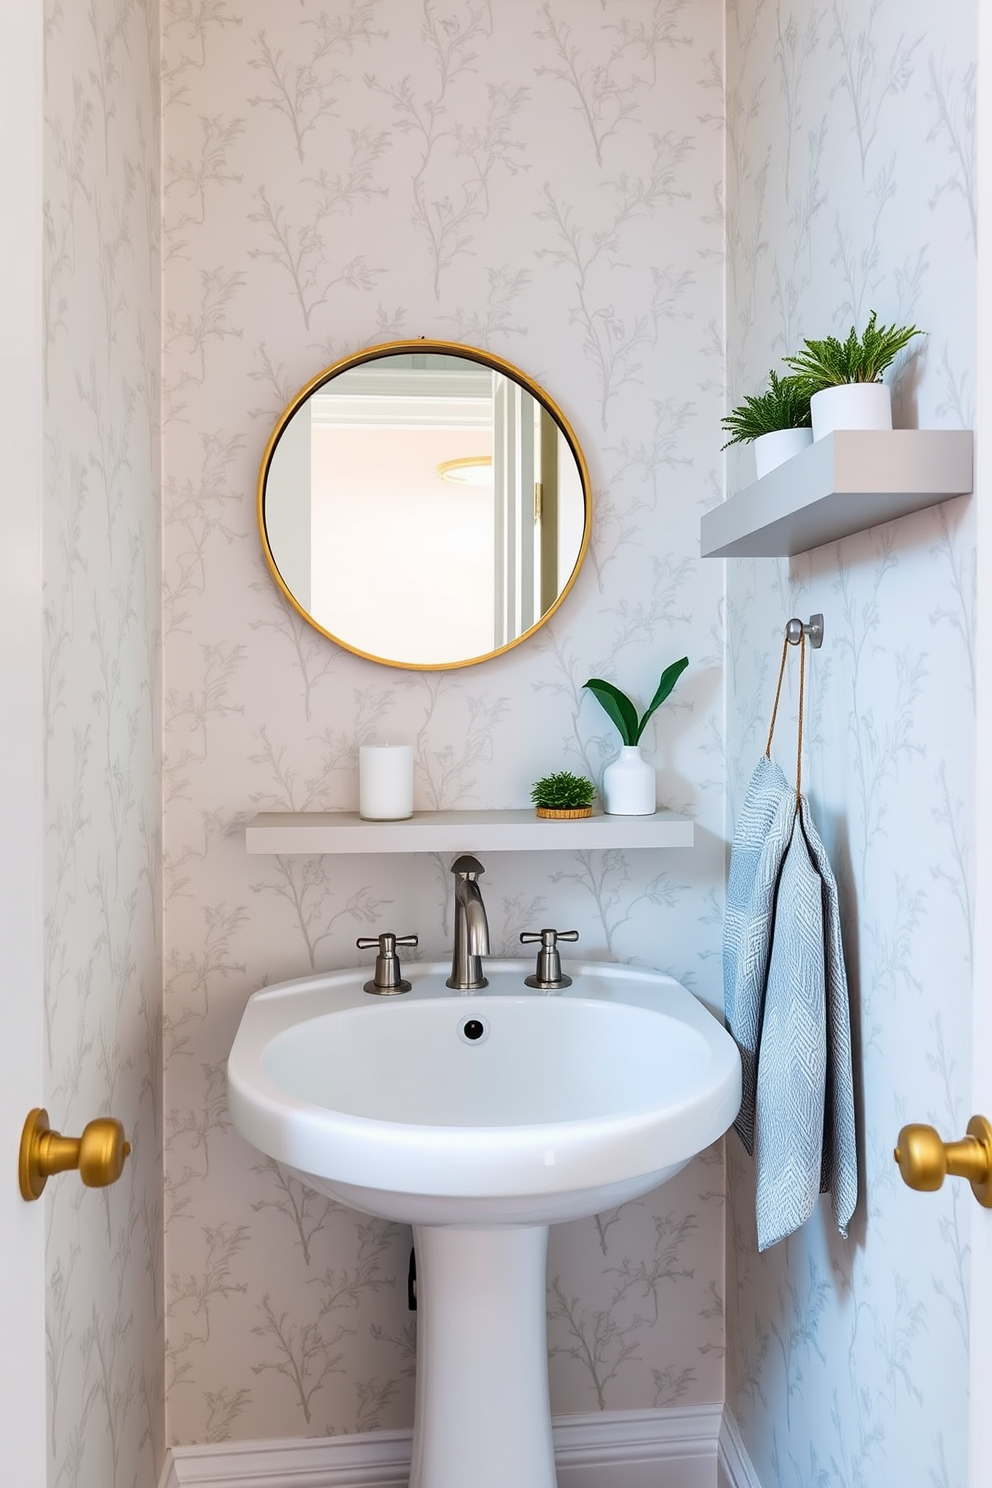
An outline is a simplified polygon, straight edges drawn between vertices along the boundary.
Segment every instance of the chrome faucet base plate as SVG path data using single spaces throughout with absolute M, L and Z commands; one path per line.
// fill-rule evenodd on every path
M 524 979 L 524 985 L 540 990 L 553 990 L 564 989 L 572 984 L 572 978 L 564 974 L 559 978 L 554 980 L 544 980 L 536 974 L 532 974 Z
M 373 978 L 363 984 L 363 992 L 383 996 L 387 996 L 410 991 L 412 985 L 410 981 L 402 980 L 394 985 L 378 985 Z

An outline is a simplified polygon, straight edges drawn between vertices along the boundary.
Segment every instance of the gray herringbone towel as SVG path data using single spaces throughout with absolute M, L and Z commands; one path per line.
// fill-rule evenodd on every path
M 725 1000 L 728 1023 L 741 1049 L 744 1095 L 736 1125 L 748 1150 L 756 1154 L 758 1243 L 761 1251 L 798 1228 L 812 1213 L 817 1192 L 830 1191 L 837 1228 L 845 1235 L 857 1198 L 857 1161 L 848 991 L 844 966 L 836 883 L 804 798 L 797 799 L 781 771 L 764 756 L 754 774 L 738 822 L 732 851 L 724 945 Z

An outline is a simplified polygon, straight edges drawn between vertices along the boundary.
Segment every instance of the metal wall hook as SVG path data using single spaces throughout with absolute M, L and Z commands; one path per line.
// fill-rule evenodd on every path
M 792 618 L 787 622 L 786 631 L 786 640 L 793 645 L 798 645 L 805 633 L 813 649 L 819 649 L 822 645 L 824 633 L 824 619 L 822 613 L 818 613 L 811 616 L 808 622 L 804 623 L 797 618 Z

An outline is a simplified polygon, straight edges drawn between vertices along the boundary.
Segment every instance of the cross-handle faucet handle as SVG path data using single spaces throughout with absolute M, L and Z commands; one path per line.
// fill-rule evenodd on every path
M 361 937 L 355 942 L 358 949 L 378 948 L 373 979 L 365 983 L 363 990 L 370 994 L 387 995 L 408 991 L 412 983 L 403 979 L 396 946 L 418 946 L 418 935 L 400 936 L 387 931 L 376 937 Z
M 383 932 L 378 937 L 360 938 L 356 941 L 356 946 L 361 949 L 371 948 L 377 946 L 386 951 L 398 946 L 418 946 L 418 938 L 416 934 L 400 937 L 391 932 Z
M 538 942 L 553 948 L 557 941 L 567 941 L 574 942 L 579 939 L 579 931 L 561 931 L 551 928 L 546 928 L 538 932 L 521 932 L 520 937 L 521 943 Z
M 558 990 L 571 985 L 572 979 L 562 973 L 559 953 L 557 947 L 559 941 L 578 941 L 579 931 L 559 931 L 553 928 L 544 928 L 539 932 L 521 932 L 520 943 L 540 942 L 541 946 L 538 956 L 535 974 L 525 978 L 525 985 L 542 990 Z

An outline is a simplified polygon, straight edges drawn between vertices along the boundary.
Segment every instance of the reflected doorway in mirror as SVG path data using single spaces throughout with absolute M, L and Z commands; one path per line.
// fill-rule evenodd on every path
M 349 357 L 312 380 L 287 408 L 268 443 L 259 478 L 258 513 L 265 557 L 282 593 L 310 624 L 346 649 L 390 666 L 440 670 L 474 664 L 522 642 L 554 613 L 573 584 L 588 545 L 591 515 L 588 470 L 564 415 L 537 384 L 498 357 L 449 342 L 396 342 Z

